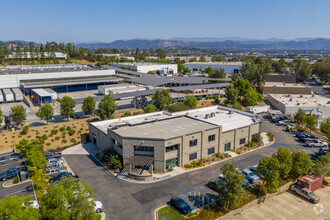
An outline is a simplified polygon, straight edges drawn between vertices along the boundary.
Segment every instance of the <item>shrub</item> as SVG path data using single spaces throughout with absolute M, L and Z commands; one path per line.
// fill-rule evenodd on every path
M 198 167 L 200 167 L 204 166 L 204 162 L 203 159 L 199 159 L 197 163 Z
M 45 141 L 41 139 L 39 141 L 40 144 L 45 144 Z
M 55 140 L 59 140 L 61 137 L 60 136 L 56 136 L 55 139 Z
M 225 158 L 231 157 L 232 156 L 228 154 L 230 153 L 225 153 Z
M 217 158 L 221 158 L 222 154 L 219 152 L 218 152 L 214 154 Z
M 65 139 L 66 137 L 66 135 L 64 135 L 63 134 L 62 139 Z
M 169 171 L 169 172 L 174 170 L 172 169 L 174 168 L 168 168 L 167 171 Z
M 46 145 L 49 146 L 52 144 L 48 142 L 47 141 Z
M 241 154 L 241 150 L 240 152 L 239 150 L 235 153 L 240 154 Z
M 62 127 L 58 130 L 62 131 L 65 131 L 65 127 Z
M 54 134 L 50 134 L 49 136 L 48 134 L 48 137 L 52 137 L 53 135 Z
M 28 125 L 25 125 L 22 130 L 22 135 L 26 135 L 28 133 L 29 127 Z
M 14 185 L 15 184 L 19 183 L 18 177 L 16 176 L 13 181 Z
M 253 141 L 248 141 L 248 143 L 246 145 L 247 148 L 253 148 L 255 144 Z
M 48 138 L 46 134 L 42 135 L 41 139 L 46 140 L 48 139 L 46 138 Z
M 19 135 L 18 138 L 21 138 L 22 136 L 23 135 Z
M 273 142 L 274 140 L 274 135 L 270 132 L 268 132 L 267 135 L 268 137 L 270 142 Z
M 111 154 L 108 162 L 108 166 L 112 169 L 117 169 L 121 166 L 121 162 L 118 154 L 112 154 L 112 156 Z
M 63 142 L 61 143 L 67 143 L 67 140 L 65 139 L 61 141 Z
M 27 136 L 27 138 L 31 138 L 31 136 Z
M 193 167 L 193 165 L 191 164 L 185 164 L 184 167 L 188 169 Z
M 222 95 L 219 96 L 222 98 L 224 98 L 226 96 L 222 94 Z
M 52 131 L 51 129 L 51 134 L 54 135 L 55 135 L 59 132 L 58 131 L 57 129 L 53 129 Z
M 76 143 L 76 139 L 72 138 L 70 140 L 71 143 Z
M 261 136 L 262 135 L 258 134 L 254 136 L 252 140 L 253 142 L 258 143 L 261 141 Z
M 69 135 L 71 136 L 74 135 L 76 131 L 72 129 L 69 131 Z
M 71 126 L 69 126 L 65 129 L 68 131 L 70 131 L 72 129 Z
M 192 162 L 192 166 L 195 167 L 197 166 L 197 162 L 195 160 Z

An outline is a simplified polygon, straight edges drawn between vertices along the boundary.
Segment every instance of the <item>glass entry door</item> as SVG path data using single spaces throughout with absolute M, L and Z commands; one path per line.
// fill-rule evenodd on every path
M 171 168 L 178 166 L 178 158 L 174 158 L 172 159 L 166 160 L 166 169 Z
M 231 150 L 231 143 L 226 143 L 224 147 L 224 151 L 226 152 Z

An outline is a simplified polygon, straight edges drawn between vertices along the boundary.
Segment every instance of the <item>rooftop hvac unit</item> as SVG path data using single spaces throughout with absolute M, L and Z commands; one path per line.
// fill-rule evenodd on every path
M 232 115 L 233 113 L 233 111 L 231 109 L 229 112 L 229 115 Z
M 211 117 L 215 117 L 215 113 L 213 111 L 211 114 Z
M 210 118 L 210 114 L 205 114 L 205 119 L 206 119 Z
M 292 97 L 291 99 L 290 97 L 289 101 L 293 101 Z
M 303 95 L 298 96 L 301 98 L 303 98 Z
M 297 105 L 300 105 L 300 103 L 297 103 Z

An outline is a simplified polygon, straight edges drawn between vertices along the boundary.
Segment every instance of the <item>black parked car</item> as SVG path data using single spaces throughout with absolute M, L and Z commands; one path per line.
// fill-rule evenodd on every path
M 182 214 L 184 215 L 189 214 L 187 213 L 191 212 L 191 210 L 190 206 L 182 199 L 178 197 L 172 197 L 170 201 L 170 204 Z
M 6 180 L 14 177 L 17 176 L 18 172 L 16 168 L 14 167 L 15 168 L 11 168 L 7 170 L 7 171 L 0 174 L 0 179 L 1 181 L 5 181 Z
M 62 156 L 61 152 L 48 152 L 50 153 L 45 153 L 46 160 L 47 159 L 54 158 L 58 159 L 62 157 Z
M 217 191 L 218 188 L 217 185 L 218 180 L 211 180 L 213 181 L 209 181 L 207 185 L 210 189 Z

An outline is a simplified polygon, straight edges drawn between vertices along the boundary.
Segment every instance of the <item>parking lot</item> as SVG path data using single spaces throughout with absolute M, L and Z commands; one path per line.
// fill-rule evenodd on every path
M 0 181 L 0 199 L 4 198 L 6 196 L 10 196 L 15 195 L 19 196 L 34 195 L 32 185 L 30 181 L 9 187 L 4 187 L 3 184 L 6 181 Z M 15 167 L 19 170 L 21 169 L 25 169 L 26 167 L 23 159 L 21 158 L 18 160 L 13 162 L 2 164 L 0 164 L 0 173 L 6 172 L 9 169 Z M 13 154 L 11 154 L 2 154 L 0 157 L 9 156 Z
M 223 218 L 224 219 L 244 220 L 246 219 L 250 220 L 275 219 L 279 219 L 283 220 L 288 219 L 329 219 L 330 215 L 330 187 L 325 187 L 327 188 L 322 188 L 315 191 L 315 194 L 320 197 L 320 203 L 316 204 L 313 204 L 306 200 L 300 197 L 289 192 L 286 192 L 281 194 L 265 200 L 265 202 L 254 206 L 233 217 Z

